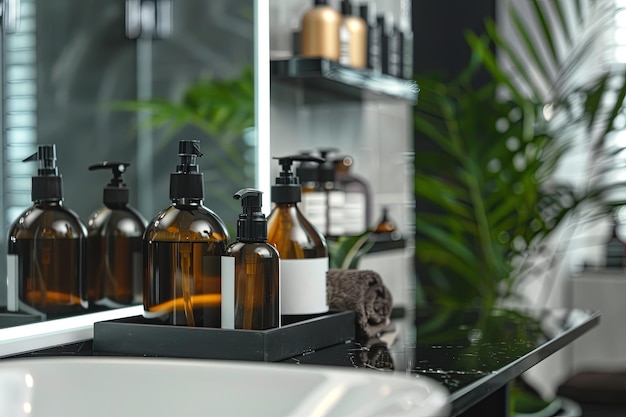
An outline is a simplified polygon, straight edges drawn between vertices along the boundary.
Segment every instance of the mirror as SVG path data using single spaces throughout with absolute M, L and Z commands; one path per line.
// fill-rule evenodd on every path
M 90 165 L 107 160 L 130 162 L 125 179 L 130 191 L 130 202 L 148 221 L 169 204 L 169 175 L 177 168 L 178 139 L 199 139 L 204 155 L 199 161 L 205 183 L 205 205 L 218 213 L 233 234 L 240 205 L 231 196 L 241 187 L 256 187 L 264 191 L 264 207 L 269 209 L 270 160 L 269 147 L 269 41 L 267 2 L 260 0 L 117 0 L 104 2 L 97 0 L 7 0 L 2 24 L 3 108 L 3 151 L 2 225 L 6 235 L 10 225 L 31 203 L 31 178 L 36 172 L 36 165 L 20 162 L 36 151 L 39 144 L 56 144 L 59 171 L 63 178 L 64 204 L 77 213 L 84 222 L 102 205 L 102 191 L 111 173 L 87 171 Z M 197 120 L 204 103 L 216 104 L 225 88 L 202 89 L 227 82 L 239 83 L 250 89 L 235 97 L 224 97 L 225 103 L 218 113 L 209 113 L 205 120 Z M 0 344 L 47 332 L 38 324 L 0 329 Z M 81 338 L 100 313 L 84 314 L 87 321 L 67 326 L 82 329 Z M 134 315 L 141 312 L 140 308 L 130 307 L 113 314 Z M 0 305 L 6 305 L 6 286 L 0 287 Z M 5 237 L 0 245 L 3 255 L 8 251 Z M 7 269 L 4 255 L 0 262 L 3 273 Z M 62 342 L 73 341 L 71 335 Z

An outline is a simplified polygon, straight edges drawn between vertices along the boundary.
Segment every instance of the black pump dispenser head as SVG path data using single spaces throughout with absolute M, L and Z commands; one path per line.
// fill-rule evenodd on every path
M 262 202 L 262 192 L 252 188 L 246 188 L 240 190 L 234 194 L 233 198 L 241 200 L 242 209 L 243 213 L 239 215 L 237 223 L 237 240 L 243 242 L 267 242 L 267 221 L 265 215 L 261 212 Z
M 275 180 L 275 184 L 271 189 L 271 201 L 277 203 L 296 203 L 301 201 L 301 185 L 298 177 L 292 172 L 291 167 L 294 161 L 310 161 L 319 163 L 323 163 L 324 159 L 319 157 L 308 155 L 291 155 L 293 156 L 278 157 L 274 157 L 274 159 L 278 159 L 279 164 L 281 165 L 282 169 L 279 175 Z
M 105 206 L 111 209 L 122 208 L 128 204 L 129 198 L 129 191 L 122 179 L 122 174 L 126 172 L 127 168 L 131 164 L 124 162 L 115 162 L 105 161 L 91 166 L 90 165 L 89 170 L 108 169 L 112 171 L 113 177 L 103 190 L 103 202 Z
M 32 192 L 31 190 L 32 201 L 61 201 L 63 198 L 62 183 L 62 179 L 58 172 L 56 161 L 56 147 L 53 143 L 52 145 L 39 145 L 37 152 L 23 160 L 23 162 L 34 161 L 39 161 L 38 171 L 38 175 L 32 178 Z
M 170 200 L 187 199 L 192 199 L 201 200 L 204 196 L 203 174 L 199 172 L 199 167 L 197 164 L 197 157 L 204 155 L 200 151 L 199 140 L 181 140 L 179 143 L 179 149 L 178 154 L 181 158 L 180 163 L 176 168 L 176 172 L 170 175 Z

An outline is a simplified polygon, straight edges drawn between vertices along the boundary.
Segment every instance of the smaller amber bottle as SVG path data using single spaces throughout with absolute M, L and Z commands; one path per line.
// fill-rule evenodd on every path
M 366 22 L 359 16 L 353 15 L 352 5 L 350 0 L 341 0 L 342 21 L 340 27 L 340 55 L 339 62 L 344 65 L 350 66 L 354 68 L 367 68 L 367 40 L 368 28 Z
M 92 214 L 87 223 L 88 234 L 87 241 L 87 292 L 90 309 L 117 308 L 142 303 L 143 283 L 142 237 L 147 223 L 141 214 L 129 204 L 129 191 L 121 176 L 126 172 L 129 163 L 107 161 L 90 166 L 88 170 L 106 169 L 112 171 L 113 177 L 103 190 L 103 206 Z
M 279 254 L 275 247 L 267 243 L 267 220 L 261 210 L 262 204 L 262 192 L 251 188 L 246 188 L 237 192 L 233 198 L 241 200 L 243 211 L 237 222 L 237 240 L 227 248 L 226 255 L 234 258 L 234 325 L 235 329 L 260 330 L 280 327 L 280 264 Z

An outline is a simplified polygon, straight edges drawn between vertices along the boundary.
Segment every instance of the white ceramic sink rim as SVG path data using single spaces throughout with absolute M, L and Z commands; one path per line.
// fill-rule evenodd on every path
M 47 357 L 43 358 L 11 359 L 0 361 L 0 415 L 13 417 L 92 416 L 137 416 L 166 417 L 190 415 L 205 411 L 208 415 L 234 417 L 247 415 L 281 417 L 309 416 L 313 417 L 392 416 L 433 417 L 448 416 L 449 408 L 446 390 L 436 382 L 424 377 L 413 378 L 390 372 L 376 372 L 371 370 L 305 365 L 247 362 L 157 358 L 91 357 Z

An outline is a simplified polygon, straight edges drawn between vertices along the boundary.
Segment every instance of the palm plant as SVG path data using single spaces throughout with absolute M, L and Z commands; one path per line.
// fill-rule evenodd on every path
M 473 56 L 466 71 L 452 82 L 442 82 L 433 77 L 417 78 L 421 88 L 421 102 L 416 108 L 415 124 L 419 134 L 433 145 L 433 151 L 416 154 L 415 192 L 418 203 L 416 214 L 416 257 L 428 273 L 420 278 L 430 301 L 445 305 L 490 305 L 518 294 L 517 288 L 525 278 L 555 271 L 576 230 L 622 202 L 611 200 L 611 192 L 619 184 L 605 184 L 606 172 L 614 167 L 619 149 L 610 149 L 607 142 L 616 128 L 615 120 L 624 114 L 623 100 L 626 94 L 625 74 L 616 74 L 616 68 L 602 60 L 603 43 L 615 11 L 610 1 L 556 0 L 549 2 L 533 1 L 510 4 L 506 14 L 511 23 L 511 33 L 506 33 L 490 19 L 485 20 L 486 36 L 466 35 Z M 555 174 L 574 146 L 584 147 L 588 160 L 577 172 L 585 181 L 558 181 Z M 478 68 L 487 68 L 490 82 L 478 87 L 472 78 Z M 551 240 L 560 233 L 561 243 L 555 246 Z M 571 236 L 561 236 L 565 229 Z

